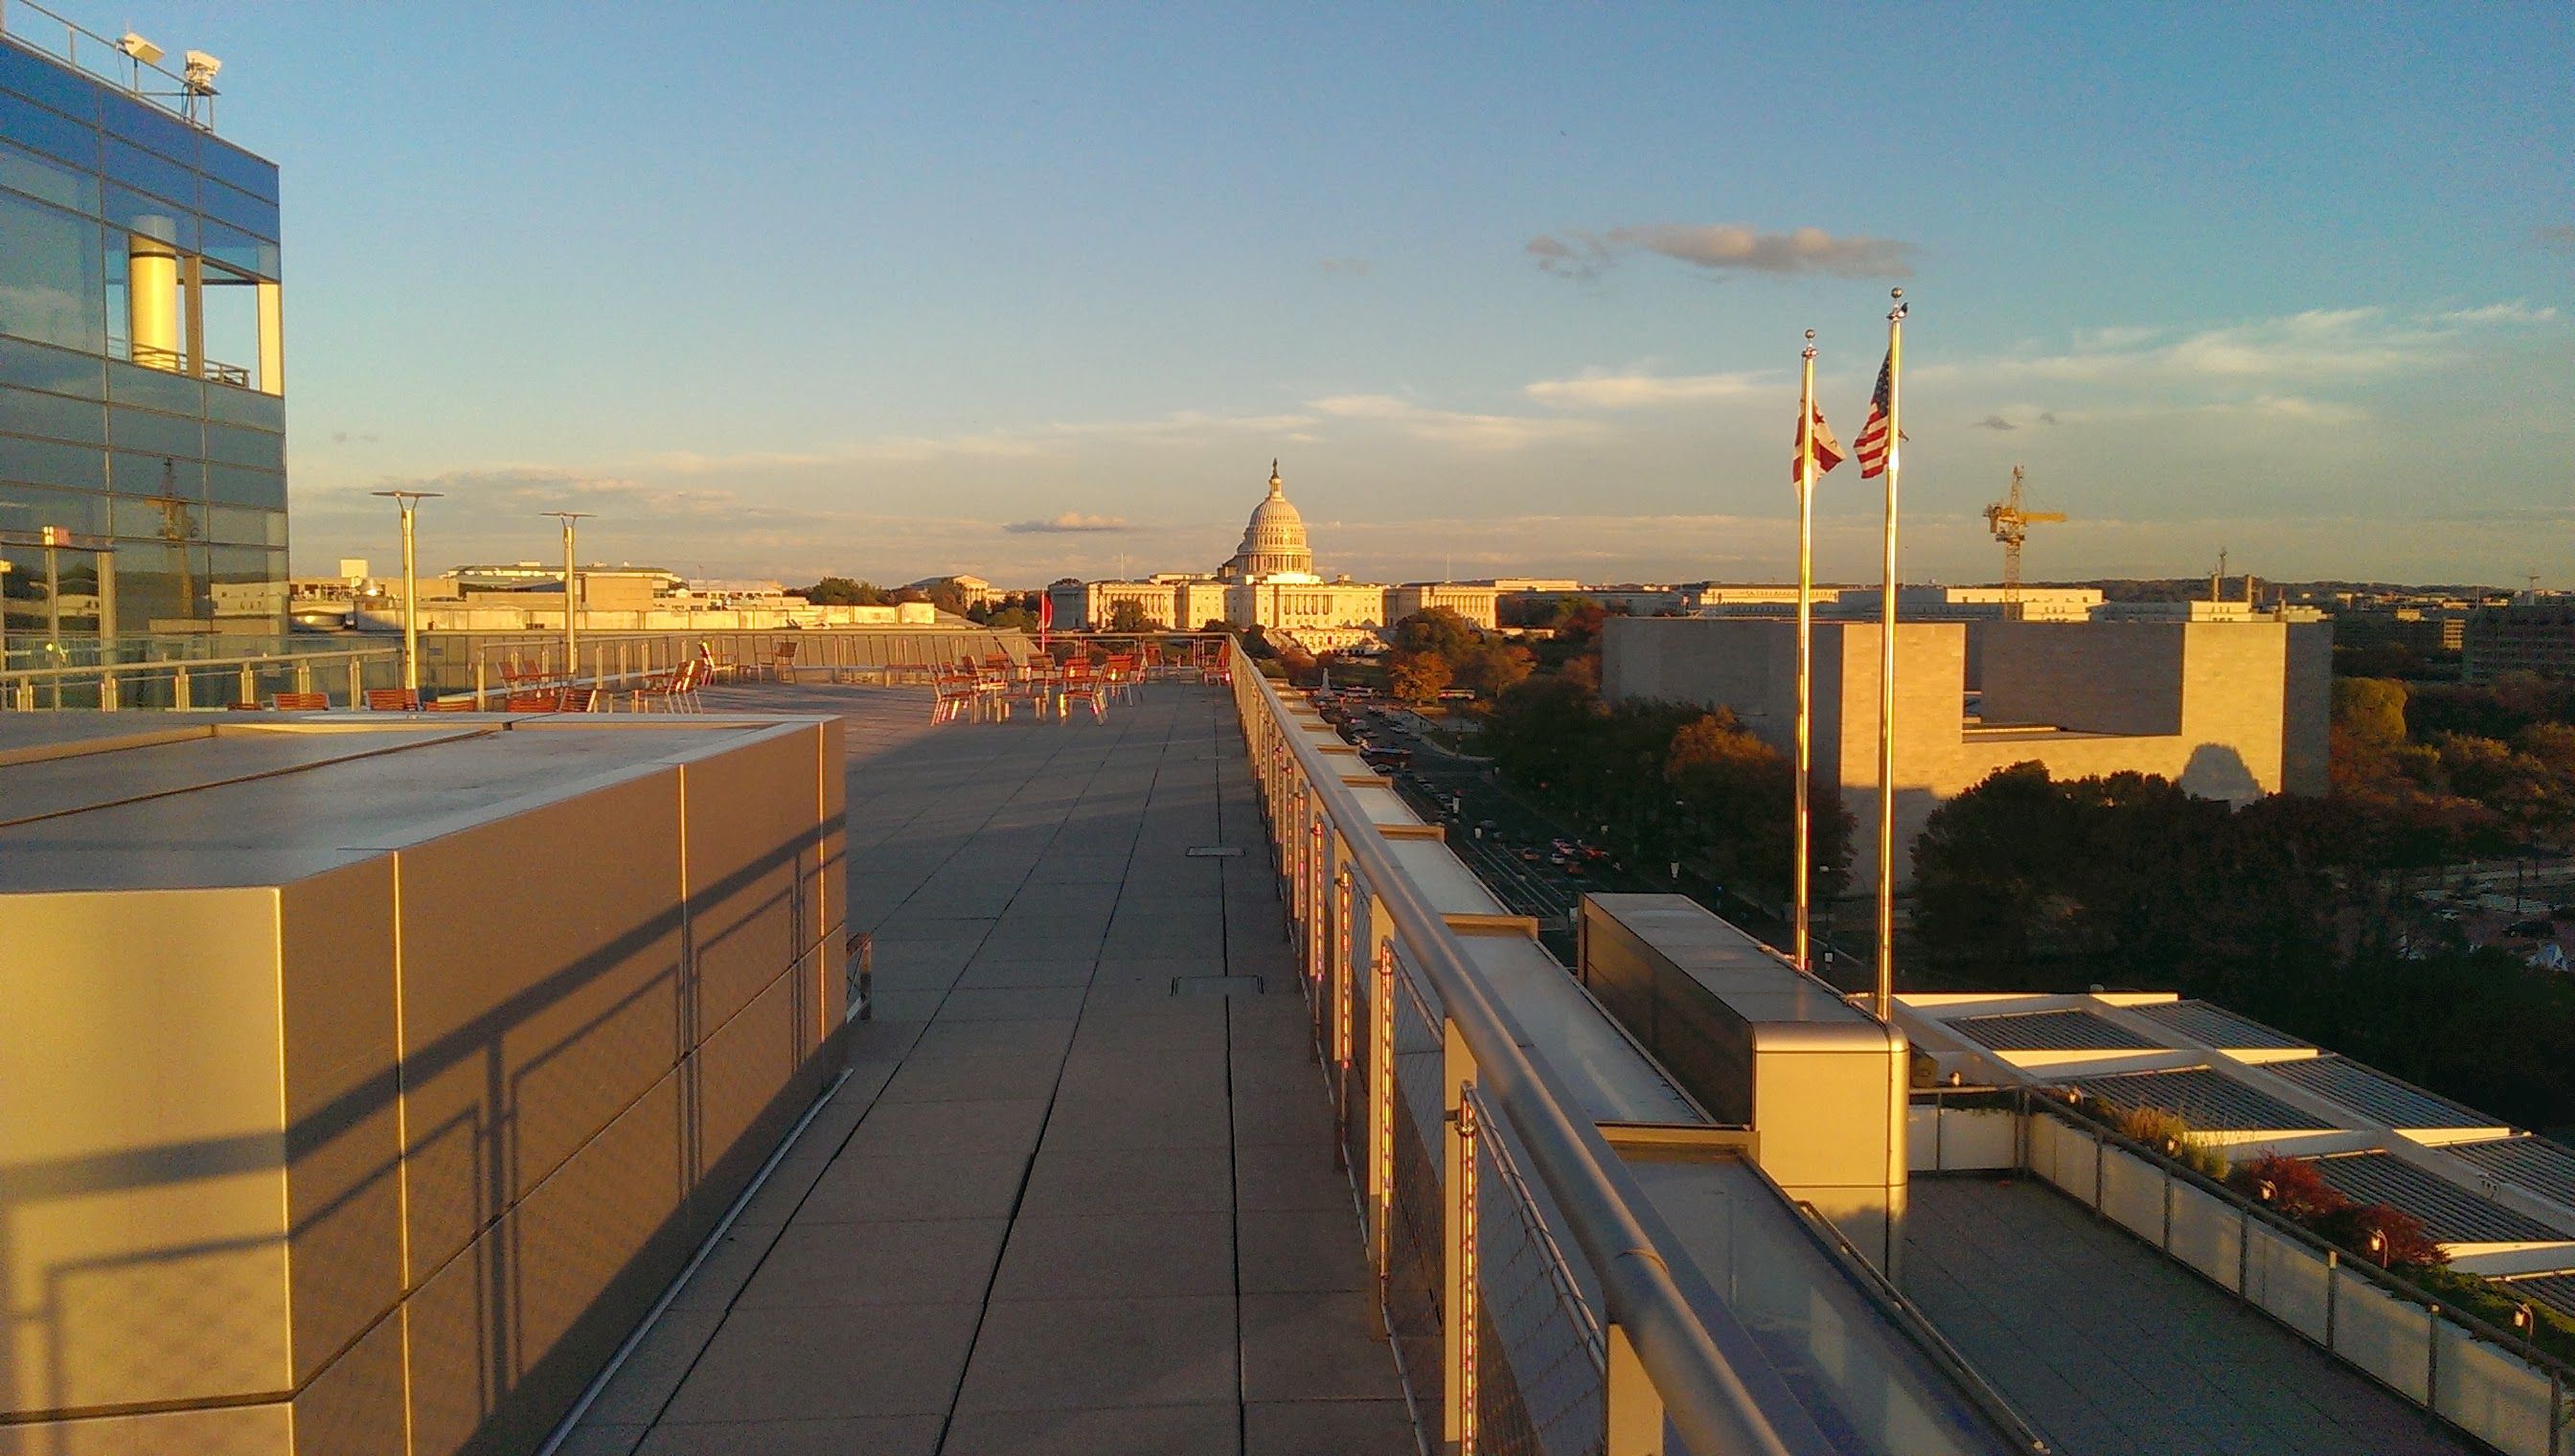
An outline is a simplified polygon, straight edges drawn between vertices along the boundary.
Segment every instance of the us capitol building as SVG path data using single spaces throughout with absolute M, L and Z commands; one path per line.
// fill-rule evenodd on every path
M 1050 588 L 1057 626 L 1070 630 L 1107 630 L 1123 603 L 1136 602 L 1148 622 L 1184 631 L 1219 622 L 1292 639 L 1312 651 L 1342 650 L 1375 642 L 1378 629 L 1431 607 L 1447 607 L 1479 626 L 1493 628 L 1498 590 L 1490 585 L 1438 583 L 1361 584 L 1342 577 L 1327 580 L 1315 572 L 1302 517 L 1285 495 L 1276 461 L 1265 498 L 1253 511 L 1237 552 L 1212 574 L 1164 573 L 1139 581 L 1066 582 Z

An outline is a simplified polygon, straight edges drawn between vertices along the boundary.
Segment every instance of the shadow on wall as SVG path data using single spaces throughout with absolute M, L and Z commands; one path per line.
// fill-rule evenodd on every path
M 2227 744 L 2204 742 L 2193 748 L 2178 779 L 2178 786 L 2194 796 L 2223 800 L 2238 807 L 2262 798 L 2265 791 L 2236 748 Z
M 627 924 L 585 925 L 589 948 L 552 966 L 483 965 L 507 989 L 444 1030 L 265 1132 L 118 1147 L 92 1155 L 0 1164 L 0 1420 L 109 1418 L 89 1426 L 0 1426 L 0 1450 L 86 1450 L 91 1437 L 119 1443 L 120 1417 L 179 1409 L 138 1438 L 157 1451 L 190 1420 L 181 1448 L 389 1456 L 532 1450 L 687 1257 L 822 1083 L 833 927 L 817 927 L 808 882 L 830 871 L 830 823 L 807 827 Z M 237 1194 L 243 1180 L 281 1179 L 289 1200 L 285 1234 L 156 1239 L 154 1228 L 189 1229 L 191 1210 Z M 122 1253 L 52 1260 L 42 1247 L 71 1224 L 141 1211 Z M 507 904 L 485 925 L 505 962 L 539 936 L 511 934 Z M 405 1279 L 392 1225 L 405 1221 L 415 1262 L 429 1229 L 436 1245 Z M 381 1153 L 398 1106 L 418 1119 L 393 1157 Z M 501 872 L 545 880 L 535 854 Z M 442 979 L 440 969 L 403 967 L 402 983 Z M 93 1065 L 71 1076 L 131 1076 L 135 1069 Z M 600 907 L 566 900 L 563 915 L 576 921 Z M 448 965 L 442 978 L 476 980 L 476 967 Z M 630 1069 L 602 1084 L 602 1055 Z M 405 849 L 380 876 L 394 883 Z

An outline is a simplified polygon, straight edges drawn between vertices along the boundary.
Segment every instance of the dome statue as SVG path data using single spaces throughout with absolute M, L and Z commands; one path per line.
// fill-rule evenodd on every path
M 1300 514 L 1284 496 L 1284 484 L 1275 459 L 1267 497 L 1253 511 L 1237 553 L 1221 570 L 1219 576 L 1238 581 L 1291 574 L 1311 576 L 1312 558 Z

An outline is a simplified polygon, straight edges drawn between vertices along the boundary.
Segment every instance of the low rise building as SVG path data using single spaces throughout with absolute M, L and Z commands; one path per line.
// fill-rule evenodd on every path
M 2462 627 L 2463 678 L 2470 683 L 2490 682 L 2509 675 L 2527 674 L 2551 678 L 2575 678 L 2575 599 L 2553 594 L 2526 596 L 2509 606 L 2480 608 L 2468 616 Z
M 1895 787 L 1899 883 L 1910 879 L 1910 845 L 1935 807 L 2003 767 L 2035 759 L 2060 778 L 2133 770 L 2166 776 L 2194 794 L 2241 803 L 2274 791 L 2321 793 L 2326 789 L 2331 628 L 2319 622 L 2159 623 L 1899 622 L 1897 629 Z M 1796 689 L 1795 624 L 1783 620 L 1610 619 L 1603 633 L 1602 693 L 1610 703 L 1674 701 L 1730 710 L 1751 730 L 1784 751 L 1793 746 Z M 1814 760 L 1819 788 L 1838 795 L 1855 818 L 1854 863 L 1872 862 L 1877 808 L 1879 628 L 1868 622 L 1823 622 L 1814 627 Z M 1970 648 L 1978 668 L 1978 712 L 1968 713 Z

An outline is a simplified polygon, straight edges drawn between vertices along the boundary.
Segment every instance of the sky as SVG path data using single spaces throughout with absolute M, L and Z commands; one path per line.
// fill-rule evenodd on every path
M 2030 505 L 2071 517 L 2030 533 L 2031 580 L 2252 571 L 2268 578 L 2575 585 L 2575 8 L 2557 3 L 2413 6 L 984 6 L 125 3 L 55 0 L 81 22 L 223 57 L 218 130 L 282 166 L 293 559 L 300 573 L 397 556 L 388 488 L 445 491 L 420 518 L 423 563 L 558 558 L 550 509 L 587 510 L 582 555 L 705 576 L 896 581 L 966 571 L 1003 584 L 1214 567 L 1231 553 L 1277 457 L 1323 571 L 1369 580 L 1565 575 L 1592 581 L 1779 580 L 1794 572 L 1792 449 L 1802 331 L 1817 331 L 1820 405 L 1845 442 L 1860 429 L 1895 286 L 1905 293 L 1904 575 L 1976 583 L 2000 571 L 1979 513 L 2024 465 Z M 1828 578 L 1874 579 L 1883 493 L 1846 464 L 1818 492 L 1818 566 Z

